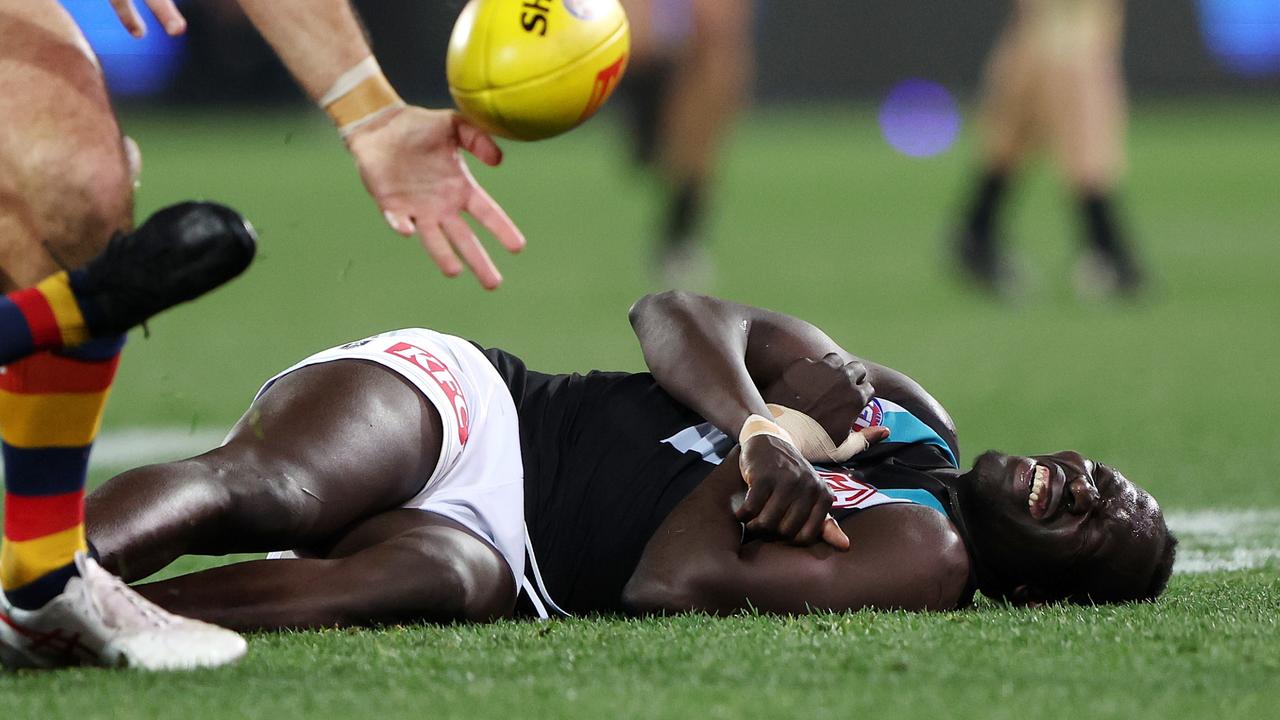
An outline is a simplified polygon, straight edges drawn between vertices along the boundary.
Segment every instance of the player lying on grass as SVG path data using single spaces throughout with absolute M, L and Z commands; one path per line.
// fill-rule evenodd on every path
M 1159 596 L 1169 578 L 1175 542 L 1154 499 L 1116 471 L 1071 451 L 1029 458 L 989 452 L 962 473 L 953 423 L 938 402 L 906 375 L 849 354 L 814 326 L 796 318 L 698 295 L 669 293 L 642 299 L 630 315 L 652 374 L 549 375 L 533 372 L 508 353 L 422 329 L 391 332 L 319 353 L 269 381 L 221 447 L 189 460 L 141 468 L 114 478 L 89 498 L 88 533 L 104 566 L 130 580 L 142 579 L 184 554 L 222 554 L 296 548 L 296 559 L 247 561 L 137 587 L 143 595 L 176 612 L 237 628 L 315 627 L 420 620 L 484 620 L 519 613 L 734 611 L 749 607 L 778 612 L 864 608 L 949 609 L 968 605 L 975 589 L 1016 603 L 1138 600 Z M 766 421 L 766 399 L 805 413 L 836 439 L 851 434 L 844 455 L 871 440 L 873 446 L 844 462 L 815 468 Z M 744 502 L 734 509 L 745 476 L 752 482 Z

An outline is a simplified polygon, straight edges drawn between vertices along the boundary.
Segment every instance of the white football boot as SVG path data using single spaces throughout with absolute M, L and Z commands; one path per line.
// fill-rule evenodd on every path
M 62 593 L 37 611 L 11 607 L 6 600 L 0 608 L 0 659 L 7 668 L 48 668 L 81 665 L 131 668 L 155 671 L 186 670 L 217 667 L 235 662 L 246 653 L 246 642 L 239 634 L 210 624 L 174 615 L 151 603 L 81 552 L 74 558 L 80 576 L 72 577 Z

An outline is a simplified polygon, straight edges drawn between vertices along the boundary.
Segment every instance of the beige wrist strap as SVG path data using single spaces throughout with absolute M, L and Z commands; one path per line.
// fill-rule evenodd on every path
M 406 105 L 383 74 L 375 58 L 369 56 L 340 76 L 329 90 L 321 98 L 318 103 L 332 119 L 344 138 L 360 128 L 391 112 L 402 108 Z
M 739 435 L 739 444 L 744 445 L 750 438 L 760 435 L 769 435 L 780 439 L 796 448 L 795 441 L 787 430 L 781 427 L 774 421 L 757 414 L 752 414 L 745 421 Z
M 818 422 L 806 414 L 780 405 L 768 404 L 768 408 L 773 415 L 777 425 L 795 439 L 794 445 L 799 449 L 803 457 L 811 462 L 820 463 L 842 463 L 867 449 L 869 443 L 861 433 L 851 431 L 838 447 Z

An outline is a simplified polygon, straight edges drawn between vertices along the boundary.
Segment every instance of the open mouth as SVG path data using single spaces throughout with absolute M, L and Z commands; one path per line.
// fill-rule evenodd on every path
M 1036 464 L 1033 469 L 1028 498 L 1028 506 L 1030 514 L 1037 519 L 1041 519 L 1047 514 L 1051 499 L 1050 476 L 1050 469 L 1044 465 Z

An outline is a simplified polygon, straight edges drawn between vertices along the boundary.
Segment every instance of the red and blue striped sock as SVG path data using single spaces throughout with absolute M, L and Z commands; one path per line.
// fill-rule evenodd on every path
M 5 470 L 4 540 L 0 555 L 0 584 L 12 605 L 30 609 L 40 607 L 61 592 L 68 578 L 74 574 L 74 553 L 86 550 L 83 521 L 84 491 L 89 454 L 115 374 L 125 337 L 121 337 L 94 341 L 61 353 L 40 353 L 8 365 L 0 373 L 0 422 Z

